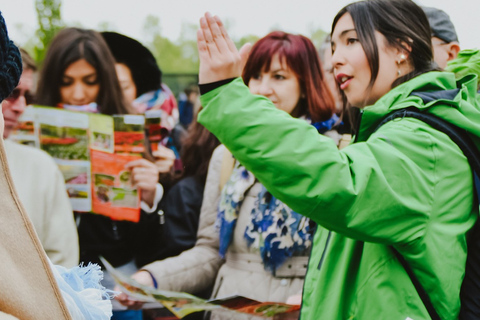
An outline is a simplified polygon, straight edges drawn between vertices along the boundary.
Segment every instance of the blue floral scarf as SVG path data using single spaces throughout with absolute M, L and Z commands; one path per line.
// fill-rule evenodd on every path
M 247 225 L 244 235 L 248 247 L 259 251 L 265 268 L 273 272 L 289 258 L 297 253 L 302 254 L 312 245 L 312 230 L 309 219 L 295 212 L 276 198 L 262 185 L 262 190 L 258 195 L 253 209 L 251 213 L 251 222 Z M 229 180 L 225 185 L 221 193 L 216 224 L 220 241 L 219 253 L 223 259 L 232 241 L 237 219 L 245 196 L 256 181 L 255 177 L 240 164 L 237 160 L 234 169 Z M 338 117 L 334 116 L 333 118 L 321 123 L 312 123 L 320 133 L 327 131 L 337 122 Z

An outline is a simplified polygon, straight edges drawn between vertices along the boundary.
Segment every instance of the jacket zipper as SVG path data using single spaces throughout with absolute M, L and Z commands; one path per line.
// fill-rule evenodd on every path
M 328 233 L 327 238 L 325 245 L 324 250 L 323 252 L 317 268 L 317 270 L 320 270 L 322 265 L 325 258 L 326 252 L 328 247 L 332 232 L 329 229 Z
M 359 116 L 357 120 L 356 125 L 355 132 L 356 132 L 355 136 L 354 141 L 353 143 L 357 143 L 359 134 L 361 122 L 363 115 L 364 111 L 362 110 L 364 109 L 360 110 Z

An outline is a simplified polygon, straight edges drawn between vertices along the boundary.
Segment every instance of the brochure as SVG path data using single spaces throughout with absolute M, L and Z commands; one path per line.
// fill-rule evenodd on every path
M 165 291 L 142 285 L 117 270 L 110 265 L 106 259 L 99 257 L 107 270 L 121 289 L 133 298 L 139 301 L 148 302 L 159 302 L 177 317 L 181 319 L 189 314 L 200 311 L 220 309 L 228 310 L 232 312 L 238 312 L 251 314 L 257 316 L 268 318 L 281 314 L 284 314 L 300 310 L 300 306 L 280 303 L 268 302 L 261 302 L 240 296 L 232 296 L 221 299 L 209 300 L 205 300 L 190 294 L 179 292 Z
M 141 158 L 145 151 L 145 117 L 138 115 L 128 115 L 110 116 L 92 113 L 72 111 L 59 108 L 36 106 L 30 106 L 21 117 L 18 128 L 10 135 L 11 139 L 21 143 L 32 145 L 45 151 L 51 155 L 59 167 L 65 179 L 66 186 L 74 211 L 83 212 L 90 212 L 105 215 L 115 220 L 125 220 L 138 222 L 140 217 L 140 192 L 131 186 L 130 172 L 124 168 L 127 163 Z
M 108 216 L 114 220 L 125 220 L 138 222 L 140 218 L 140 199 L 139 190 L 131 186 L 131 172 L 125 169 L 125 165 L 130 162 L 142 158 L 138 155 L 120 154 L 111 154 L 91 149 L 91 162 L 93 186 L 93 199 L 92 212 Z
M 162 114 L 161 110 L 149 110 L 145 112 L 145 127 L 147 131 L 147 135 L 151 153 L 158 150 L 158 146 L 165 137 L 168 136 L 168 129 L 161 127 L 161 114 Z

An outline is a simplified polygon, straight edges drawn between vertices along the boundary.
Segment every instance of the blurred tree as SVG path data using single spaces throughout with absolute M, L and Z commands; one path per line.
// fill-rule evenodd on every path
M 160 19 L 157 17 L 149 15 L 146 19 L 143 29 L 149 40 L 148 46 L 151 50 L 157 61 L 163 73 L 194 73 L 198 72 L 198 55 L 196 45 L 196 32 L 197 26 L 194 24 L 183 23 L 181 29 L 180 35 L 177 41 L 173 41 L 161 35 Z
M 320 48 L 323 42 L 329 33 L 320 28 L 316 28 L 311 22 L 308 27 L 309 32 L 306 36 L 310 38 L 317 49 L 321 49 Z
M 34 56 L 37 63 L 41 63 L 43 61 L 47 47 L 55 35 L 64 25 L 63 21 L 61 19 L 61 0 L 35 0 L 35 6 L 39 25 L 39 29 L 36 31 L 37 41 L 34 50 Z
M 107 21 L 101 21 L 97 26 L 96 30 L 100 32 L 107 31 L 117 32 L 118 29 L 114 23 Z
M 244 44 L 249 43 L 253 45 L 254 43 L 260 39 L 260 37 L 259 36 L 250 34 L 242 37 L 240 39 L 236 41 L 234 41 L 237 48 L 240 49 Z

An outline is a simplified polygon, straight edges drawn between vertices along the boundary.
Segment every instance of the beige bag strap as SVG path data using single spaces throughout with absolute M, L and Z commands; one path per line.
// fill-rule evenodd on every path
M 56 282 L 48 260 L 34 229 L 19 200 L 10 175 L 3 142 L 0 137 L 0 253 L 0 311 L 20 319 L 30 320 L 71 319 L 65 303 Z
M 220 178 L 220 182 L 219 187 L 221 192 L 228 181 L 233 171 L 235 164 L 235 159 L 232 154 L 229 150 L 225 148 L 222 159 L 221 166 Z

